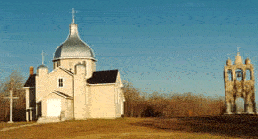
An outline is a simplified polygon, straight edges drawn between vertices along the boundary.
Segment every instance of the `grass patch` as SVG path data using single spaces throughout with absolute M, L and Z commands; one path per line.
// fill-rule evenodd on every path
M 221 138 L 222 136 L 217 135 L 213 135 L 209 133 L 195 132 L 188 132 L 185 130 L 179 129 L 181 130 L 173 130 L 175 129 L 168 130 L 169 127 L 165 127 L 159 128 L 159 124 L 160 125 L 165 123 L 161 123 L 160 119 L 152 118 L 121 118 L 119 119 L 92 119 L 84 120 L 68 121 L 57 123 L 52 123 L 42 124 L 10 130 L 4 132 L 0 132 L 0 136 L 3 138 L 75 138 L 80 139 L 87 138 L 119 138 L 150 138 Z M 179 122 L 174 119 L 166 121 L 161 121 L 166 123 L 167 126 L 176 124 Z

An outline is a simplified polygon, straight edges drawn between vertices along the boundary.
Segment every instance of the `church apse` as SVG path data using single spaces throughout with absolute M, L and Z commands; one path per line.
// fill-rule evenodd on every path
M 236 58 L 235 56 L 235 61 L 233 65 L 232 62 L 229 58 L 226 62 L 226 66 L 224 68 L 224 72 L 225 90 L 226 110 L 226 114 L 234 114 L 238 113 L 238 111 L 236 105 L 236 100 L 239 98 L 243 98 L 244 102 L 244 114 L 254 114 L 255 112 L 255 90 L 254 83 L 255 85 L 254 74 L 254 68 L 249 58 L 245 59 L 245 64 L 242 63 L 242 60 L 239 52 L 238 52 Z

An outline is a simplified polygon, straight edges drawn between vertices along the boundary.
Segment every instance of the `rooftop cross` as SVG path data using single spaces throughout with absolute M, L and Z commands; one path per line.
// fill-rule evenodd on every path
M 237 47 L 237 51 L 239 52 L 239 48 L 240 48 L 242 47 Z
M 74 8 L 72 8 L 72 23 L 74 23 L 74 19 L 75 13 Z
M 237 52 L 238 50 L 237 55 L 238 57 L 240 55 L 239 48 L 240 48 L 242 47 L 237 47 Z
M 43 49 L 41 54 L 42 56 L 42 65 L 44 65 L 44 58 L 45 54 L 44 56 L 45 52 L 44 54 Z

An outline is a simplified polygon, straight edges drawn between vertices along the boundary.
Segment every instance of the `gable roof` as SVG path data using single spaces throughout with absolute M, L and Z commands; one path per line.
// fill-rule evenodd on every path
M 117 68 L 116 70 L 99 71 L 97 71 L 93 72 L 93 74 L 91 78 L 86 81 L 90 84 L 95 84 L 110 83 L 115 83 L 117 78 L 118 72 Z
M 58 95 L 67 99 L 74 99 L 72 97 L 62 92 L 58 91 L 53 91 L 55 92 L 51 92 Z
M 24 85 L 24 87 L 35 87 L 35 80 L 36 74 L 33 74 L 32 76 L 31 74 Z
M 70 71 L 59 66 L 58 68 L 59 68 L 70 75 L 74 75 L 74 73 Z

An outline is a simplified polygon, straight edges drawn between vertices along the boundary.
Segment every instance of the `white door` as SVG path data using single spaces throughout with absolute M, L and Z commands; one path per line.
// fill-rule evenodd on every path
M 61 112 L 61 99 L 48 99 L 47 102 L 47 116 L 50 117 L 59 117 Z

